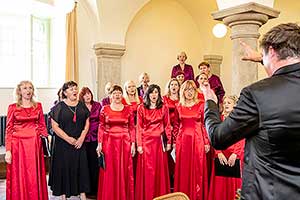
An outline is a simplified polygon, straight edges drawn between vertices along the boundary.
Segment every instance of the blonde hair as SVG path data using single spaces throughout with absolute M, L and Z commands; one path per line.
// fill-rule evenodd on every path
M 17 85 L 14 91 L 14 94 L 16 102 L 17 107 L 19 107 L 23 104 L 22 103 L 21 86 L 26 84 L 30 84 L 32 86 L 33 92 L 32 96 L 30 100 L 34 107 L 38 104 L 37 103 L 35 99 L 35 91 L 34 86 L 31 81 L 25 80 L 24 80 L 22 81 L 18 84 Z
M 235 105 L 236 105 L 238 100 L 238 96 L 236 95 L 227 95 L 223 97 L 223 103 L 226 98 L 227 98 L 232 100 L 235 107 Z M 224 116 L 229 114 L 230 113 L 226 113 L 225 110 L 224 108 L 222 113 Z M 223 105 L 224 107 L 224 104 Z
M 123 96 L 125 100 L 128 105 L 131 105 L 131 103 L 129 99 L 127 91 L 128 87 L 129 84 L 132 83 L 136 86 L 135 82 L 131 80 L 127 81 L 126 81 L 124 85 L 124 91 L 125 91 L 123 95 Z M 140 104 L 140 100 L 138 94 L 137 88 L 136 88 L 134 97 L 136 102 L 138 103 L 136 104 Z
M 187 80 L 181 85 L 180 90 L 180 101 L 179 101 L 181 105 L 186 106 L 186 99 L 184 93 L 184 91 L 190 87 L 191 86 L 193 87 L 195 91 L 194 95 L 193 100 L 195 103 L 198 103 L 199 99 L 198 101 L 197 93 L 198 94 L 196 85 L 194 81 L 192 80 Z
M 144 72 L 140 74 L 139 77 L 139 82 L 142 82 L 144 76 L 148 76 L 149 80 L 150 78 L 150 77 L 148 73 Z
M 108 82 L 106 83 L 104 89 L 105 87 L 105 93 L 106 95 L 110 95 L 110 91 L 113 86 L 112 82 Z
M 171 96 L 170 86 L 173 81 L 177 82 L 178 84 L 179 89 L 178 92 L 178 99 L 179 97 L 180 85 L 179 81 L 175 78 L 171 78 L 166 85 L 165 90 L 165 95 L 169 97 L 170 96 Z
M 185 60 L 187 60 L 187 54 L 183 51 L 181 52 L 177 55 L 177 61 L 179 58 L 179 56 L 183 54 L 185 56 Z

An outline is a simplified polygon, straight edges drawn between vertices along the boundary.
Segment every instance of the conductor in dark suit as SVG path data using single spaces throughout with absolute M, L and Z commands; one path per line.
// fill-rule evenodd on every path
M 245 59 L 256 61 L 263 61 L 264 67 L 269 77 L 259 81 L 242 89 L 238 103 L 230 115 L 222 123 L 219 113 L 216 96 L 207 84 L 202 87 L 206 101 L 205 108 L 205 124 L 213 147 L 217 149 L 225 149 L 240 140 L 246 137 L 243 179 L 241 199 L 252 200 L 300 200 L 300 194 L 300 85 L 300 28 L 298 24 L 290 23 L 277 25 L 264 35 L 260 44 L 262 50 L 262 54 L 258 54 L 247 45 L 241 42 L 246 51 L 246 55 Z

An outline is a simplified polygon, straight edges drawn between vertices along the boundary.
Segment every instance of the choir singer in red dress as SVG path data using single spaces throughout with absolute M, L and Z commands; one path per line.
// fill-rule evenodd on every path
M 137 116 L 137 143 L 138 159 L 136 179 L 136 200 L 151 200 L 155 197 L 169 193 L 170 189 L 168 166 L 168 156 L 166 151 L 171 150 L 171 132 L 169 114 L 168 108 L 163 104 L 159 85 L 151 84 L 144 95 L 144 103 L 138 107 Z M 162 140 L 164 133 L 167 137 L 166 146 Z
M 17 86 L 16 91 L 16 103 L 9 105 L 7 117 L 6 138 L 6 150 L 5 161 L 7 162 L 6 199 L 9 200 L 48 200 L 48 196 L 46 180 L 46 176 L 44 162 L 44 156 L 42 147 L 41 136 L 47 137 L 47 132 L 41 103 L 36 102 L 34 99 L 34 85 L 29 81 L 21 81 Z
M 211 176 L 209 196 L 209 200 L 231 200 L 235 199 L 235 195 L 238 188 L 241 188 L 242 181 L 241 178 L 218 176 L 215 175 L 215 167 L 213 162 L 212 168 L 212 172 Z M 222 165 L 227 165 L 232 167 L 236 164 L 236 160 L 240 158 L 240 165 L 243 161 L 244 140 L 240 140 L 240 141 L 232 145 L 224 150 L 215 150 L 215 154 L 214 158 L 219 160 Z M 223 111 L 222 120 L 224 121 L 226 117 L 230 114 L 237 102 L 238 98 L 237 96 L 225 96 L 223 100 Z
M 133 113 L 129 106 L 124 106 L 122 103 L 122 88 L 117 85 L 113 85 L 111 91 L 111 104 L 103 107 L 100 114 L 100 123 L 98 131 L 98 143 L 97 152 L 99 156 L 101 151 L 104 154 L 106 169 L 100 169 L 98 196 L 97 200 L 134 200 L 134 183 L 132 157 L 135 155 L 135 129 Z
M 174 123 L 174 118 L 175 108 L 176 106 L 179 102 L 179 95 L 180 85 L 179 81 L 175 78 L 171 78 L 167 84 L 166 90 L 166 94 L 163 96 L 163 100 L 164 104 L 168 107 L 169 111 L 170 121 L 171 128 L 173 129 Z M 168 156 L 168 161 L 169 175 L 170 177 L 171 193 L 174 189 L 174 180 L 175 164 L 174 160 L 171 155 L 171 152 L 173 151 L 169 151 Z M 171 140 L 171 142 L 175 147 L 175 143 L 173 142 L 174 138 L 173 134 Z
M 181 85 L 180 94 L 180 101 L 175 111 L 175 117 L 173 133 L 176 139 L 176 156 L 175 175 L 174 192 L 182 192 L 188 195 L 191 200 L 206 200 L 208 195 L 208 184 L 206 160 L 206 154 L 210 148 L 208 139 L 203 122 L 203 108 L 204 110 L 203 102 L 199 102 L 197 95 L 197 88 L 193 80 L 188 80 Z

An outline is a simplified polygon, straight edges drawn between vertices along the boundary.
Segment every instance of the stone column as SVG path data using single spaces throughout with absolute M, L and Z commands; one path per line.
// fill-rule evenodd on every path
M 203 56 L 204 61 L 210 64 L 211 69 L 211 73 L 216 75 L 220 76 L 220 66 L 222 62 L 223 58 L 221 55 L 204 55 L 204 58 Z
M 107 82 L 111 82 L 116 84 L 120 84 L 121 82 L 121 57 L 124 55 L 125 51 L 125 47 L 126 46 L 122 45 L 103 43 L 99 43 L 94 45 L 95 55 L 96 53 L 97 59 L 97 90 L 98 98 L 99 100 L 104 97 L 105 93 L 104 91 L 104 87 Z
M 248 3 L 242 5 L 222 10 L 212 13 L 213 18 L 216 20 L 223 21 L 225 25 L 231 28 L 231 39 L 233 43 L 232 56 L 232 94 L 239 94 L 242 88 L 256 81 L 257 81 L 257 63 L 246 61 L 242 61 L 241 58 L 244 54 L 244 52 L 239 43 L 239 39 L 250 45 L 252 48 L 257 49 L 257 44 L 259 36 L 260 38 L 259 28 L 264 24 L 270 19 L 278 17 L 280 12 L 268 7 L 255 3 Z

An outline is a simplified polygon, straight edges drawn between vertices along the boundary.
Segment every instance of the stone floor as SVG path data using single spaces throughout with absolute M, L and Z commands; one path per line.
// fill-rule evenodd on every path
M 6 200 L 6 180 L 4 179 L 0 179 L 0 200 Z M 60 197 L 56 197 L 51 195 L 51 191 L 52 190 L 48 189 L 49 195 L 49 200 L 58 200 L 62 199 Z M 79 200 L 79 197 L 70 197 L 72 198 L 68 198 L 68 200 Z M 89 199 L 88 197 L 88 200 L 92 200 L 94 199 Z

